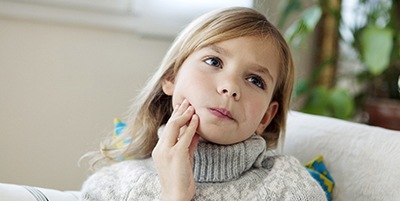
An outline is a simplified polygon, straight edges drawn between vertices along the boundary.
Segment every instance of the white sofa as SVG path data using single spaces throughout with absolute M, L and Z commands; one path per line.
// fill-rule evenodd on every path
M 304 164 L 321 154 L 324 158 L 325 164 L 329 171 L 335 182 L 335 186 L 333 190 L 333 201 L 372 201 L 376 200 L 383 201 L 391 201 L 400 200 L 399 179 L 400 181 L 400 131 L 394 131 L 340 120 L 331 118 L 306 114 L 292 111 L 289 115 L 286 142 L 283 151 L 287 154 L 294 155 Z M 33 201 L 37 200 L 62 201 L 70 201 L 79 200 L 80 192 L 76 191 L 61 191 L 57 190 L 11 184 L 0 184 L 0 200 L 9 201 Z
M 284 153 L 293 155 L 299 159 L 302 163 L 306 163 L 318 155 L 322 155 L 326 165 L 335 183 L 332 196 L 334 201 L 399 201 L 400 199 L 400 131 L 389 130 L 345 121 L 331 118 L 312 115 L 295 112 L 291 112 L 288 122 L 286 141 L 284 148 Z
M 54 189 L 50 189 L 37 187 L 28 186 L 12 184 L 0 183 L 0 200 L 3 201 L 78 201 L 80 197 L 80 191 L 62 191 Z

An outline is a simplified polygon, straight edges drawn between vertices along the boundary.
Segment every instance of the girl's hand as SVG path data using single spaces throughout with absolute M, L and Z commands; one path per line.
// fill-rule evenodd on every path
M 160 180 L 162 190 L 161 197 L 162 201 L 171 200 L 191 200 L 195 193 L 195 188 L 193 172 L 193 157 L 198 143 L 199 137 L 195 133 L 199 123 L 199 119 L 194 110 L 194 109 L 186 99 L 182 104 L 176 106 L 162 133 L 160 134 L 160 138 L 152 153 L 152 154 Z

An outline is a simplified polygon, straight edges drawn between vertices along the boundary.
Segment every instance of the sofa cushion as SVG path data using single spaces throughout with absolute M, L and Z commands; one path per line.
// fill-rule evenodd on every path
M 51 189 L 20 185 L 12 184 L 0 183 L 0 196 L 1 200 L 8 201 L 65 201 L 76 201 L 80 200 L 80 192 L 76 191 L 62 191 Z
M 335 181 L 335 186 L 333 190 L 333 200 L 400 200 L 400 191 L 398 191 L 398 181 L 400 178 L 400 172 L 398 169 L 400 166 L 400 131 L 389 130 L 377 127 L 370 126 L 332 118 L 307 114 L 291 111 L 288 118 L 286 138 L 284 148 L 284 153 L 295 156 L 304 164 L 318 155 L 323 155 L 328 169 Z

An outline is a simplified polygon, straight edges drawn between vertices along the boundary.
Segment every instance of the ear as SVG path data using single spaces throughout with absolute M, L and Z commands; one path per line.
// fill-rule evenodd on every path
M 278 110 L 279 106 L 279 103 L 275 101 L 274 101 L 272 102 L 271 102 L 259 125 L 256 131 L 257 136 L 258 135 L 261 135 L 270 123 L 276 114 Z
M 174 90 L 174 86 L 175 86 L 173 82 L 174 81 L 172 81 L 165 79 L 164 79 L 162 83 L 162 87 L 163 91 L 166 95 L 172 96 Z

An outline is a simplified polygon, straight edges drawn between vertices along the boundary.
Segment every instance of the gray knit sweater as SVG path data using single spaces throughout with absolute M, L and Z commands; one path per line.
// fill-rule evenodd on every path
M 264 139 L 255 135 L 248 140 L 232 145 L 226 146 L 200 142 L 194 158 L 194 174 L 196 185 L 196 193 L 193 200 L 213 200 L 217 201 L 224 200 L 268 200 L 315 201 L 326 200 L 325 193 L 319 185 L 309 174 L 303 166 L 293 157 L 281 155 L 272 155 L 267 151 Z M 83 200 L 98 201 L 127 200 L 131 201 L 136 200 L 147 201 L 159 199 L 161 189 L 153 161 L 150 158 L 142 160 L 129 160 L 120 162 L 102 169 L 90 176 L 83 186 L 82 191 Z

